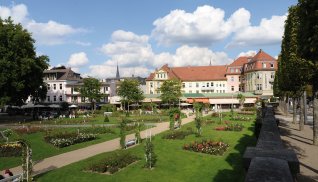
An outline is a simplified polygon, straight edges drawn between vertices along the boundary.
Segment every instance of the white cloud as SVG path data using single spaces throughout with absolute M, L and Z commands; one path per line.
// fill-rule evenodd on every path
M 133 74 L 137 76 L 149 76 L 149 73 L 154 71 L 154 69 L 160 67 L 165 64 L 175 67 L 178 66 L 188 66 L 209 65 L 211 60 L 212 65 L 226 64 L 231 61 L 225 52 L 214 52 L 207 48 L 184 45 L 176 49 L 175 53 L 164 52 L 156 55 L 152 50 L 152 48 L 148 41 L 148 37 L 144 35 L 138 35 L 131 32 L 127 32 L 120 30 L 113 33 L 111 38 L 111 42 L 103 45 L 100 49 L 109 59 L 101 65 L 93 65 L 89 67 L 90 72 L 87 74 L 101 78 L 114 77 L 116 73 L 116 66 L 118 61 L 121 76 L 130 76 Z
M 71 26 L 66 24 L 62 24 L 49 19 L 49 21 L 44 23 L 36 22 L 35 20 L 31 19 L 28 17 L 28 13 L 27 6 L 23 4 L 17 4 L 19 5 L 14 5 L 11 7 L 0 6 L 0 17 L 4 19 L 8 18 L 10 15 L 16 23 L 21 23 L 24 27 L 30 31 L 37 42 L 37 43 L 41 44 L 50 45 L 61 44 L 65 42 L 65 37 L 71 35 L 82 32 L 85 32 L 86 30 L 79 28 L 74 28 Z
M 238 9 L 237 11 L 232 14 L 228 20 L 225 20 L 224 15 L 225 14 L 224 10 L 210 6 L 206 5 L 198 7 L 193 13 L 188 13 L 183 10 L 174 10 L 164 17 L 156 20 L 153 23 L 155 27 L 152 32 L 152 36 L 161 44 L 167 45 L 174 44 L 206 45 L 210 45 L 215 42 L 224 39 L 232 33 L 249 25 L 250 15 L 249 11 L 243 8 Z
M 209 65 L 211 61 L 212 66 L 213 65 L 217 65 L 226 64 L 230 62 L 232 60 L 228 58 L 228 57 L 226 53 L 222 52 L 214 52 L 211 50 L 207 48 L 196 47 L 192 47 L 185 45 L 180 47 L 176 50 L 175 54 L 172 55 L 168 53 L 162 53 L 158 55 L 155 56 L 154 66 L 159 67 L 165 64 L 169 64 L 169 65 L 174 67 L 185 66 L 198 66 Z
M 269 19 L 263 18 L 260 23 L 259 26 L 249 26 L 236 32 L 234 36 L 233 41 L 227 47 L 244 46 L 262 45 L 275 44 L 279 43 L 282 39 L 283 34 L 284 30 L 284 23 L 287 17 L 287 15 L 282 15 L 284 16 L 273 16 Z
M 236 57 L 241 57 L 245 56 L 246 57 L 255 56 L 257 52 L 254 50 L 249 50 L 249 51 L 238 53 L 240 54 Z
M 87 64 L 89 61 L 85 52 L 78 52 L 80 53 L 75 53 L 71 55 L 69 59 L 67 64 L 72 67 L 77 68 L 81 67 Z

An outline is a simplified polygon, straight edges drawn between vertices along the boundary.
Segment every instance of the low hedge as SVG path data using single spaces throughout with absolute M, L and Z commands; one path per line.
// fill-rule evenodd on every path
M 108 173 L 112 174 L 127 166 L 136 161 L 140 160 L 140 158 L 136 156 L 129 153 L 115 153 L 107 158 L 103 159 L 96 163 L 91 164 L 87 167 L 83 169 L 86 171 L 101 173 Z
M 173 131 L 166 134 L 161 137 L 164 139 L 184 139 L 185 137 L 194 133 L 192 130 L 191 128 L 191 130 L 183 131 Z
M 80 143 L 96 139 L 96 135 L 92 134 L 81 133 L 77 133 L 73 132 L 74 133 L 60 133 L 52 135 L 45 136 L 44 139 L 47 142 L 57 147 L 61 148 Z
M 185 144 L 183 147 L 184 150 L 187 150 L 197 152 L 204 153 L 212 155 L 223 155 L 226 151 L 228 149 L 229 145 L 220 141 L 216 142 L 218 141 L 207 140 L 203 140 L 199 142 L 196 141 L 192 143 L 188 144 Z
M 0 144 L 0 157 L 16 157 L 21 156 L 22 152 L 22 148 L 20 144 L 13 143 L 9 143 L 7 144 Z

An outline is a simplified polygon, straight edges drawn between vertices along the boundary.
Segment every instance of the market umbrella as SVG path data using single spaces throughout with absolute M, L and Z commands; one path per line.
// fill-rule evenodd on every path
M 70 105 L 69 108 L 77 108 L 79 106 L 72 104 L 74 105 Z

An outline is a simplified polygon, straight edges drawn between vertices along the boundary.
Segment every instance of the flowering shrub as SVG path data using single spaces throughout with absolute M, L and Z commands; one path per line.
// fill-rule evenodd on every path
M 225 151 L 226 151 L 229 146 L 228 144 L 218 141 L 220 142 L 218 142 L 210 140 L 209 141 L 205 140 L 200 141 L 202 142 L 198 142 L 196 141 L 194 142 L 189 144 L 185 144 L 183 147 L 184 150 L 188 150 L 191 151 L 204 153 L 212 155 L 223 155 Z
M 46 136 L 44 137 L 45 141 L 52 144 L 57 147 L 61 148 L 80 143 L 96 139 L 96 135 L 92 134 L 80 133 L 79 134 L 75 133 L 67 133 L 65 134 L 59 133 L 55 135 Z
M 140 159 L 139 158 L 129 153 L 125 153 L 119 154 L 117 153 L 105 159 L 100 160 L 98 163 L 94 163 L 85 168 L 84 170 L 89 171 L 101 173 L 105 173 L 108 172 L 111 174 L 112 174 L 123 168 L 136 161 Z
M 16 157 L 21 156 L 22 152 L 22 148 L 20 144 L 14 143 L 9 143 L 7 144 L 0 144 L 0 157 Z
M 186 131 L 173 131 L 166 134 L 161 137 L 164 139 L 184 139 L 185 137 L 194 133 L 192 130 L 188 130 Z

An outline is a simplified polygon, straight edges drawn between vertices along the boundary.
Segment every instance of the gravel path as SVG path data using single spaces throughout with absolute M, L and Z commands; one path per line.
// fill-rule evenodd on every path
M 300 173 L 297 177 L 297 181 L 301 182 L 305 182 L 318 181 L 318 146 L 314 146 L 312 138 L 313 138 L 313 134 L 312 125 L 305 125 L 303 130 L 299 132 L 299 123 L 292 124 L 292 115 L 284 116 L 281 111 L 277 111 L 275 117 L 280 120 L 280 127 L 281 137 L 285 144 L 287 148 L 293 149 L 297 154 L 298 158 L 300 162 Z
M 65 166 L 69 164 L 74 163 L 87 158 L 106 152 L 112 151 L 120 149 L 120 138 L 115 139 L 111 140 L 101 143 L 93 145 L 80 149 L 54 156 L 38 161 L 36 163 L 33 168 L 34 173 L 33 174 L 37 175 L 51 170 Z M 169 122 L 162 123 L 158 123 L 155 127 L 145 130 L 141 132 L 141 138 L 145 138 L 148 132 L 149 135 L 150 130 L 153 136 L 169 129 Z M 22 173 L 22 168 L 19 166 L 14 168 L 10 169 L 14 174 L 18 174 Z M 194 120 L 194 115 L 189 117 L 182 120 L 182 125 L 186 124 Z M 131 134 L 126 136 L 126 140 L 134 139 L 135 134 Z

